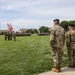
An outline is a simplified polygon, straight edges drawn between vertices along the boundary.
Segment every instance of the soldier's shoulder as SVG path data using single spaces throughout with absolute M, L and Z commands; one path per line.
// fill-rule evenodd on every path
M 67 31 L 67 33 L 70 33 L 70 31 Z
M 50 30 L 51 31 L 49 32 L 54 31 L 54 27 L 53 26 Z
M 50 30 L 50 34 L 54 34 L 55 29 L 54 28 L 53 26 Z
M 75 36 L 75 30 L 74 30 L 72 32 Z
M 72 33 L 69 31 L 65 33 L 67 34 L 65 35 L 68 35 Z
M 62 26 L 57 26 L 55 29 L 55 30 L 65 32 L 64 28 L 60 27 Z
M 59 26 L 61 30 L 62 29 L 64 31 L 65 31 L 63 27 Z
M 64 30 L 64 28 L 59 25 L 55 27 L 58 29 L 59 29 L 59 28 Z

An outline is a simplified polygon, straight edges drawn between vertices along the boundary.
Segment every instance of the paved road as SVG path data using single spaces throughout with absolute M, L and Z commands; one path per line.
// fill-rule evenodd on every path
M 71 69 L 73 68 L 69 68 L 65 67 L 66 68 L 62 68 L 62 72 L 58 73 L 51 71 L 39 74 L 37 75 L 75 75 L 75 68 Z

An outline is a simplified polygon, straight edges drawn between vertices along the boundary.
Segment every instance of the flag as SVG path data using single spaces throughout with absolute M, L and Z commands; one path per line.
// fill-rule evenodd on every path
M 10 24 L 12 23 L 8 24 L 7 22 L 8 30 L 11 31 L 13 30 L 13 26 Z
M 7 25 L 8 26 L 9 26 L 8 22 Z
M 8 30 L 10 29 L 10 26 L 7 22 Z

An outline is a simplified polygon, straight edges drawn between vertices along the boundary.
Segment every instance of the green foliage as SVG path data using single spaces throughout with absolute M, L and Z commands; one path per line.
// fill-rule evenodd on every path
M 25 32 L 33 34 L 35 33 L 38 33 L 38 30 L 36 29 L 27 29 L 27 31 Z
M 71 20 L 70 19 L 69 24 L 74 24 L 75 26 L 75 20 Z
M 34 33 L 38 33 L 38 30 L 36 29 L 34 29 Z
M 49 28 L 44 26 L 41 26 L 39 29 L 40 32 L 43 33 L 48 33 L 49 32 Z
M 66 32 L 68 29 L 69 24 L 74 24 L 75 26 L 75 20 L 70 20 L 72 21 L 63 21 L 60 23 L 60 27 L 61 25 L 65 30 Z
M 68 23 L 69 25 L 68 21 L 63 21 L 60 23 L 60 27 L 61 25 L 65 30 L 66 32 L 68 29 Z
M 50 71 L 53 66 L 52 55 L 51 56 L 51 51 L 49 43 L 50 37 L 48 36 L 43 36 L 31 35 L 33 36 L 21 37 L 17 37 L 17 41 L 16 42 L 12 41 L 4 41 L 3 36 L 0 36 L 0 75 L 35 75 L 42 72 L 49 71 Z M 64 67 L 67 63 L 67 55 L 65 52 L 63 59 L 64 57 L 63 61 L 63 65 Z M 64 51 L 66 51 L 65 49 Z

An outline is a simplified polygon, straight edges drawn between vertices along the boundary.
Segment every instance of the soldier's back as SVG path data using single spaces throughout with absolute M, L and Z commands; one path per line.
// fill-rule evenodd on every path
M 64 40 L 65 36 L 64 38 L 65 33 L 64 29 L 60 26 L 55 26 L 54 28 L 56 41 L 56 46 L 58 47 L 62 47 L 64 43 Z
M 71 30 L 73 31 L 68 31 L 66 34 L 66 43 L 69 44 L 70 44 L 71 49 L 75 49 L 75 30 Z
M 66 36 L 70 38 L 72 40 L 70 41 L 75 41 L 75 30 L 71 30 L 73 31 L 68 31 L 66 34 Z

